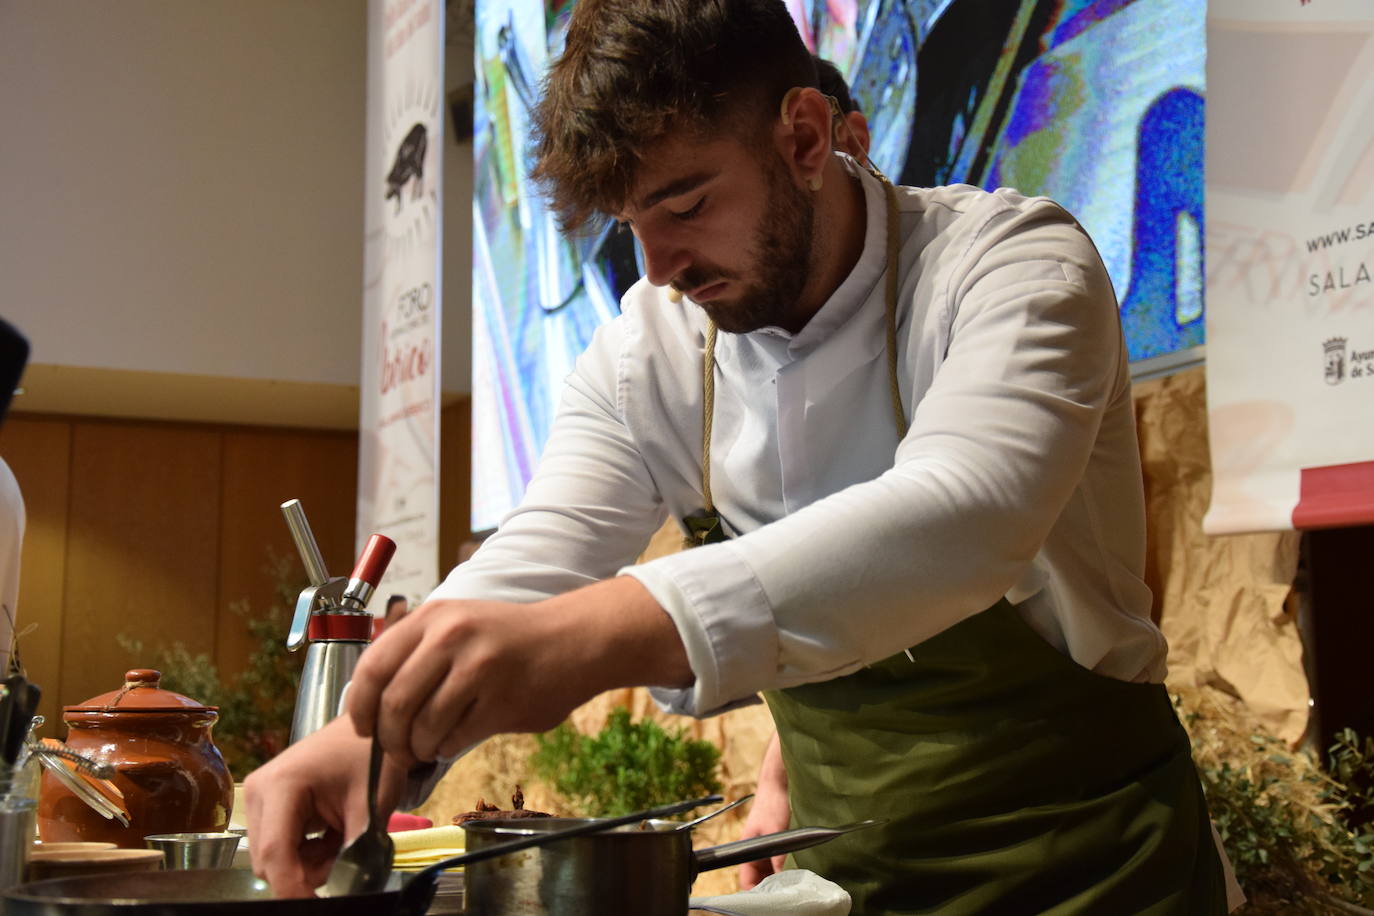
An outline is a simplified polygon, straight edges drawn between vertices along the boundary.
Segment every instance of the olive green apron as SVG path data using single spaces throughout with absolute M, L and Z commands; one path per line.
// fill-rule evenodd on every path
M 1093 673 L 1047 644 L 1005 600 L 918 645 L 842 678 L 765 693 L 781 740 L 794 825 L 833 825 L 877 817 L 887 822 L 794 854 L 793 862 L 843 886 L 852 895 L 854 916 L 919 913 L 960 914 L 1225 914 L 1224 878 L 1189 743 L 1163 685 L 1130 683 Z M 710 322 L 703 345 L 702 509 L 683 519 L 687 548 L 727 540 L 710 488 L 716 326 Z M 896 367 L 898 208 L 893 186 L 876 169 L 887 199 L 886 341 L 890 392 L 899 440 L 907 431 Z
M 843 886 L 851 894 L 855 916 L 904 913 L 1225 914 L 1223 874 L 1188 741 L 1163 685 L 1126 682 L 1095 674 L 1051 647 L 1004 601 L 911 649 L 844 677 L 766 693 L 781 741 L 794 824 L 821 825 L 884 817 L 888 822 L 795 854 L 794 862 Z

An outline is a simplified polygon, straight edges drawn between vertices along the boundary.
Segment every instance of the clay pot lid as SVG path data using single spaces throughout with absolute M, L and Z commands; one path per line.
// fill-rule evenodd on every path
M 217 712 L 217 707 L 208 707 L 186 696 L 159 688 L 161 673 L 154 669 L 132 669 L 125 672 L 125 682 L 122 688 L 94 697 L 79 705 L 64 707 L 63 713 L 118 712 L 156 712 L 160 713 L 177 712 L 193 713 L 198 712 Z

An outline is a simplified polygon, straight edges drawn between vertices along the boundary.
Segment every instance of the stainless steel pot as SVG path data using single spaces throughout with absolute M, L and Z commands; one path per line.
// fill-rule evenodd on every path
M 685 916 L 690 886 L 699 872 L 793 852 L 877 822 L 867 821 L 836 828 L 805 827 L 694 851 L 690 831 L 681 830 L 682 824 L 668 821 L 649 821 L 604 832 L 580 836 L 474 863 L 465 867 L 466 913 L 484 916 L 618 916 Z M 472 821 L 464 824 L 469 852 L 510 840 L 587 822 L 591 819 L 549 818 Z

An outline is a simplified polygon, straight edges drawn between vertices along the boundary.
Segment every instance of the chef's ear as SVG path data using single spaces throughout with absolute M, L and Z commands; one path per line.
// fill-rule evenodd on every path
M 779 123 L 774 131 L 780 153 L 799 184 L 816 191 L 820 190 L 822 173 L 831 153 L 832 115 L 829 100 L 817 90 L 809 87 L 794 87 L 785 94 L 781 106 Z

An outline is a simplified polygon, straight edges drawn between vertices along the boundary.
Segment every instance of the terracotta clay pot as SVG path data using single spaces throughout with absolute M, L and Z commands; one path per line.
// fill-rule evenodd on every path
M 40 836 L 44 842 L 103 841 L 129 848 L 143 848 L 146 835 L 189 832 L 221 832 L 227 828 L 233 803 L 233 780 L 210 734 L 219 712 L 179 694 L 159 689 L 160 672 L 148 668 L 127 671 L 123 688 L 63 709 L 63 719 L 70 728 L 66 742 L 70 748 L 94 760 L 113 764 L 116 772 L 111 781 L 123 793 L 131 824 L 126 828 L 116 820 L 108 820 L 84 803 L 47 771 L 43 772 L 37 818 Z

